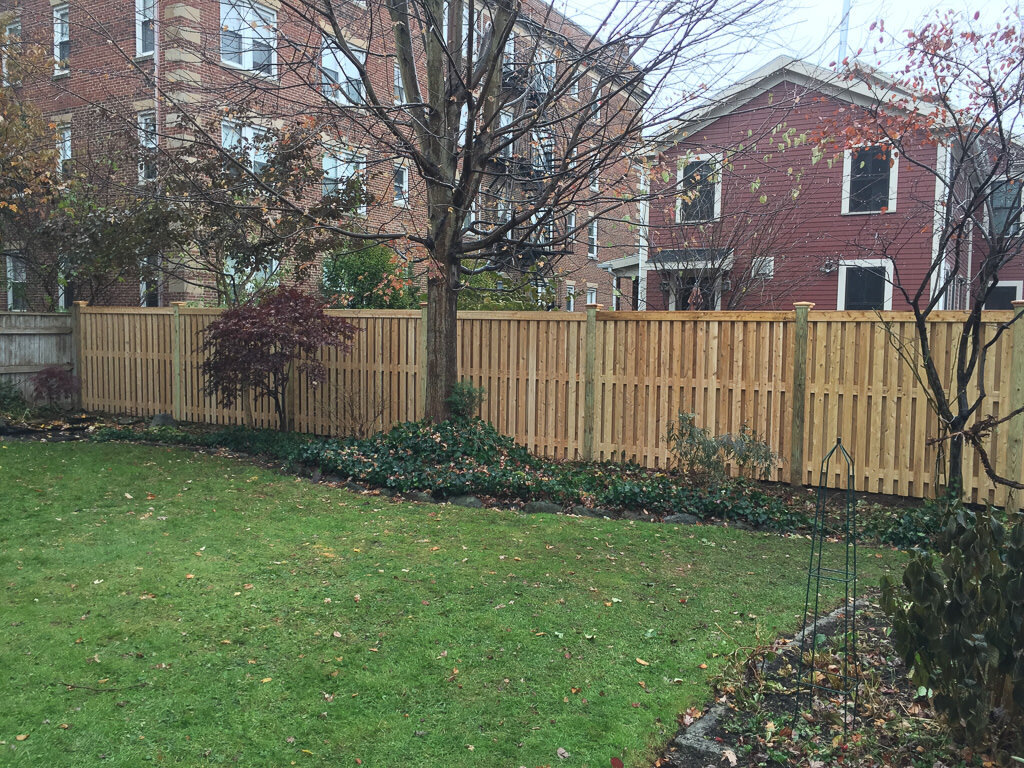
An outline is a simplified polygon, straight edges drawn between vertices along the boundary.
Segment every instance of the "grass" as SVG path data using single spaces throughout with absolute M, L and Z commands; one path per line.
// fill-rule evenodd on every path
M 802 607 L 809 541 L 715 527 L 683 527 L 402 503 L 311 484 L 239 461 L 168 448 L 102 444 L 0 443 L 0 692 L 0 763 L 16 765 L 177 764 L 425 766 L 606 766 L 615 755 L 634 767 L 656 756 L 676 729 L 676 714 L 707 699 L 707 679 L 723 668 L 726 653 L 797 625 Z M 899 563 L 894 553 L 862 556 L 866 582 Z

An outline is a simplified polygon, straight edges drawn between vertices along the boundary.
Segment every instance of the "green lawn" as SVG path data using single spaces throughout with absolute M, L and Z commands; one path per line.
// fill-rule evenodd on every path
M 614 755 L 637 767 L 657 753 L 676 730 L 676 714 L 707 699 L 707 678 L 722 667 L 723 655 L 762 636 L 795 629 L 803 602 L 809 541 L 710 527 L 679 527 L 405 503 L 313 485 L 238 461 L 173 449 L 106 444 L 1 443 L 0 448 L 0 764 L 35 766 L 177 764 L 425 766 L 607 766 Z M 865 583 L 899 560 L 862 550 Z

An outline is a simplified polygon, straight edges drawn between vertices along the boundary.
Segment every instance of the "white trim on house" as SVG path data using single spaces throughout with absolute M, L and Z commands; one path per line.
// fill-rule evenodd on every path
M 871 147 L 845 148 L 843 155 L 843 168 L 841 214 L 854 216 L 878 214 L 884 212 L 880 210 L 862 211 L 850 211 L 852 164 L 852 152 L 856 149 L 869 148 Z M 899 160 L 899 153 L 896 148 L 889 145 L 893 161 L 890 166 L 889 177 L 888 204 L 884 213 L 894 213 L 897 209 L 898 176 Z M 871 146 L 886 146 L 883 143 Z
M 857 267 L 870 268 L 885 267 L 885 283 L 883 297 L 883 310 L 892 310 L 892 300 L 894 272 L 894 265 L 890 259 L 853 259 L 839 261 L 838 270 L 837 310 L 845 310 L 846 277 L 848 269 Z
M 935 266 L 930 279 L 929 298 L 934 297 L 937 289 L 943 285 L 948 275 L 948 265 L 946 261 L 945 253 L 939 254 L 939 245 L 945 221 L 946 209 L 945 202 L 949 185 L 951 181 L 948 176 L 951 165 L 951 147 L 940 142 L 937 146 L 935 192 L 934 196 L 931 253 L 931 264 Z M 936 311 L 947 309 L 950 294 L 949 286 L 935 307 Z
M 675 194 L 675 214 L 674 218 L 676 224 L 699 224 L 717 220 L 721 217 L 722 179 L 721 170 L 724 164 L 724 153 L 692 153 L 688 152 L 677 159 L 677 173 Z M 713 178 L 715 196 L 713 218 L 704 220 L 682 221 L 682 199 L 681 195 L 686 166 L 693 163 L 703 162 L 708 160 L 712 160 L 714 180 Z
M 1024 280 L 1000 280 L 996 282 L 995 287 L 1014 287 L 1016 295 L 1014 301 L 1018 301 L 1024 299 Z
M 15 284 L 20 284 L 24 286 L 23 290 L 27 289 L 27 268 L 25 264 L 24 259 L 13 253 L 8 253 L 6 256 L 5 275 L 7 302 L 7 312 L 23 312 L 28 310 L 27 302 L 22 308 L 14 309 L 15 299 Z M 21 279 L 16 280 L 14 265 L 15 260 L 21 261 L 20 275 L 16 275 Z M 26 299 L 23 295 L 22 300 Z

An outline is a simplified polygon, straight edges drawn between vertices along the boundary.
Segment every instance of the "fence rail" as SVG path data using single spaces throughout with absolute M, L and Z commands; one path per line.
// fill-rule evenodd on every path
M 856 461 L 857 490 L 920 497 L 936 494 L 940 448 L 928 442 L 940 432 L 925 388 L 915 370 L 919 360 L 910 313 L 814 312 L 800 304 L 795 312 L 607 312 L 589 308 L 587 313 L 469 312 L 459 313 L 459 375 L 488 391 L 479 415 L 538 454 L 563 459 L 588 458 L 626 460 L 657 468 L 668 464 L 667 426 L 681 412 L 696 412 L 699 424 L 718 434 L 736 432 L 745 424 L 766 440 L 782 459 L 773 479 L 816 484 L 819 460 L 840 435 Z M 84 408 L 145 415 L 168 411 L 183 420 L 222 424 L 243 423 L 242 404 L 227 410 L 205 394 L 200 374 L 202 331 L 220 311 L 179 306 L 157 309 L 78 306 L 74 313 Z M 289 395 L 297 429 L 322 435 L 365 434 L 423 416 L 425 400 L 425 311 L 332 311 L 360 328 L 351 354 L 323 351 L 328 381 L 318 388 L 299 377 Z M 1024 322 L 995 341 L 985 373 L 986 405 L 983 415 L 1006 413 L 1024 403 Z M 1024 416 L 994 432 L 992 454 L 997 470 L 1011 477 L 1024 477 Z M 934 359 L 949 380 L 962 313 L 941 311 L 931 318 Z M 973 455 L 965 469 L 965 494 L 970 500 L 1005 503 L 1005 491 L 994 487 Z M 988 312 L 984 333 L 990 339 L 1013 316 L 1011 312 Z M 276 415 L 265 402 L 253 407 L 258 425 L 276 427 Z

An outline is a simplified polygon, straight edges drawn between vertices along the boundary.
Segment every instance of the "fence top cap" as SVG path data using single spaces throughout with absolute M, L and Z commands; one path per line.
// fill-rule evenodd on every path
M 799 308 L 803 308 L 805 307 L 809 310 L 815 306 L 815 302 L 794 302 L 794 307 Z
M 588 303 L 585 305 L 587 309 L 600 309 L 604 306 L 603 305 L 599 303 Z
M 1011 303 L 1015 310 L 1024 308 L 1024 300 L 1013 300 Z

